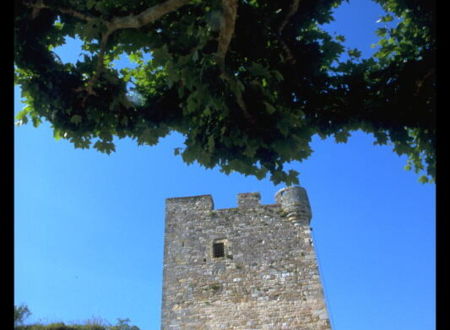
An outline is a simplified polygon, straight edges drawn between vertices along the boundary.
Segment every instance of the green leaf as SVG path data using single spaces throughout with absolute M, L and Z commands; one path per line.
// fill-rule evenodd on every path
M 195 50 L 192 56 L 192 60 L 195 62 L 197 61 L 199 57 L 198 50 Z
M 293 184 L 299 184 L 299 180 L 298 178 L 299 172 L 294 170 L 289 170 L 286 180 L 286 184 L 288 185 Z
M 55 128 L 53 131 L 53 135 L 54 139 L 58 141 L 59 140 L 60 140 L 62 136 L 61 137 L 61 133 L 60 130 Z
M 128 55 L 130 61 L 134 63 L 141 64 L 143 63 L 143 56 L 142 52 L 135 52 Z
M 264 103 L 266 110 L 269 114 L 272 114 L 276 112 L 276 108 L 269 103 L 264 101 L 263 103 Z
M 362 54 L 361 51 L 355 48 L 355 49 L 348 50 L 348 54 L 350 57 L 354 57 L 357 58 L 361 57 Z
M 152 61 L 155 66 L 163 66 L 168 62 L 172 60 L 172 55 L 168 52 L 168 48 L 166 44 L 163 47 L 155 49 L 152 52 L 153 57 Z
M 89 10 L 95 7 L 96 4 L 96 0 L 87 0 L 86 3 L 87 10 L 88 8 Z
M 79 115 L 73 115 L 70 120 L 70 122 L 75 124 L 78 125 L 82 122 L 82 117 Z
M 115 151 L 115 146 L 112 142 L 98 141 L 94 144 L 94 148 L 103 153 L 110 154 Z
M 186 148 L 182 153 L 182 158 L 185 163 L 189 164 L 193 163 L 196 158 L 197 158 L 194 152 L 193 151 L 192 153 L 190 148 Z
M 153 130 L 149 128 L 145 128 L 138 138 L 138 144 L 143 145 L 141 144 L 153 145 L 157 144 L 159 139 L 159 137 L 154 130 Z
M 211 135 L 210 137 L 209 135 L 207 147 L 210 152 L 214 152 L 213 151 L 215 147 L 215 141 L 214 136 Z
M 18 126 L 21 126 L 26 124 L 27 122 L 28 124 L 28 116 L 29 112 L 31 109 L 32 108 L 28 106 L 26 107 L 16 115 L 16 118 L 17 120 L 15 124 Z
M 347 142 L 350 135 L 351 134 L 347 131 L 339 131 L 334 134 L 335 140 L 338 143 L 345 143 Z
M 419 177 L 418 181 L 423 184 L 428 183 L 429 181 L 429 180 L 426 176 L 422 175 L 424 176 Z
M 276 80 L 279 82 L 284 80 L 284 78 L 282 74 L 278 71 L 276 70 L 274 70 L 271 72 L 273 76 L 275 79 Z
M 337 40 L 343 42 L 345 42 L 346 39 L 345 38 L 343 35 L 338 35 L 334 38 Z
M 38 127 L 41 123 L 41 119 L 37 116 L 32 116 L 32 122 L 34 127 Z
M 388 30 L 387 28 L 380 28 L 376 30 L 376 35 L 380 36 L 378 37 L 383 37 L 387 34 Z
M 394 17 L 393 16 L 388 14 L 389 15 L 382 16 L 378 21 L 377 19 L 377 23 L 383 22 L 385 23 L 390 22 L 394 20 Z
M 255 62 L 253 62 L 249 68 L 248 70 L 251 74 L 256 76 L 269 78 L 269 76 L 267 68 L 260 64 Z

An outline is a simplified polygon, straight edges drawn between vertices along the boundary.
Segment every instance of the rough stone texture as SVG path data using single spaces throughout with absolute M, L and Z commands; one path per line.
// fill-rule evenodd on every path
M 213 198 L 209 195 L 179 198 L 166 199 L 166 216 L 162 318 L 162 329 L 289 329 L 324 330 L 330 328 L 309 227 L 311 212 L 306 192 L 302 187 L 290 187 L 280 190 L 276 195 L 277 204 L 260 205 L 260 193 L 238 194 L 238 208 L 213 210 Z M 217 258 L 213 256 L 213 243 L 224 243 L 225 256 Z

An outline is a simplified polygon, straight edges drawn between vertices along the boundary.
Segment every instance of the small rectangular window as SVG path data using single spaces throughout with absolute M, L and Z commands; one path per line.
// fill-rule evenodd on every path
M 225 252 L 224 243 L 222 242 L 216 242 L 218 243 L 213 243 L 213 257 L 216 258 L 224 257 L 225 256 Z

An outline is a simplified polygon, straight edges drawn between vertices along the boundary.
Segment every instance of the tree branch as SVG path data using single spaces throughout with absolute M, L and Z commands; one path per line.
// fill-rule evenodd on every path
M 43 0 L 39 0 L 33 3 L 25 2 L 24 1 L 24 5 L 28 7 L 33 8 L 32 15 L 32 19 L 36 18 L 38 15 L 41 9 L 48 9 L 55 10 L 63 14 L 69 15 L 74 17 L 88 22 L 96 18 L 93 17 L 72 9 L 68 8 L 59 7 L 55 6 L 51 6 L 44 4 Z
M 113 18 L 111 21 L 105 23 L 112 32 L 119 29 L 132 28 L 139 28 L 156 21 L 161 17 L 173 11 L 174 11 L 190 2 L 192 0 L 167 0 L 166 2 L 154 6 L 145 10 L 139 14 Z M 36 12 L 42 9 L 50 9 L 58 11 L 59 13 L 69 15 L 85 21 L 91 21 L 97 17 L 90 16 L 73 9 L 55 6 L 50 6 L 44 3 L 43 0 L 38 0 L 34 3 L 24 2 L 25 5 L 36 10 Z M 38 15 L 34 12 L 33 12 L 33 18 Z
M 420 90 L 422 89 L 423 85 L 429 78 L 433 76 L 435 70 L 433 69 L 435 68 L 430 68 L 426 73 L 422 78 L 422 79 L 417 81 L 416 84 L 416 94 L 419 94 Z
M 85 87 L 83 89 L 87 91 L 88 95 L 95 95 L 94 89 L 94 85 L 104 70 L 104 58 L 106 51 L 107 42 L 111 34 L 117 30 L 131 28 L 139 28 L 154 22 L 163 16 L 178 9 L 191 1 L 192 0 L 167 0 L 166 2 L 150 7 L 139 14 L 113 18 L 112 20 L 103 22 L 106 28 L 106 29 L 101 35 L 96 71 Z M 34 3 L 29 3 L 25 2 L 26 6 L 33 8 L 32 18 L 36 17 L 41 9 L 51 9 L 63 14 L 69 15 L 88 22 L 98 18 L 90 16 L 69 8 L 54 7 L 44 4 L 43 0 L 39 0 Z M 81 91 L 79 88 L 77 91 Z M 83 101 L 84 104 L 86 98 Z
M 289 9 L 289 11 L 286 15 L 284 19 L 281 23 L 279 27 L 277 32 L 279 37 L 278 39 L 281 43 L 281 44 L 287 55 L 287 61 L 291 63 L 295 63 L 296 62 L 291 50 L 282 38 L 282 34 L 284 29 L 294 14 L 298 11 L 299 5 L 301 0 L 293 0 Z
M 110 35 L 109 31 L 106 31 L 102 36 L 100 44 L 100 46 L 95 73 L 89 81 L 84 89 L 87 91 L 88 95 L 96 95 L 96 94 L 93 88 L 96 82 L 104 70 L 104 57 L 106 50 L 106 45 Z M 85 99 L 83 100 L 83 104 L 84 106 Z
M 225 67 L 225 59 L 235 28 L 235 24 L 237 16 L 238 0 L 222 0 L 222 5 L 223 9 L 219 35 L 218 42 L 218 46 L 216 54 L 217 61 L 222 73 L 224 73 Z
M 192 0 L 169 0 L 161 4 L 159 4 L 147 9 L 138 15 L 131 15 L 118 18 L 114 18 L 110 21 L 106 23 L 106 31 L 102 34 L 96 72 L 86 87 L 86 91 L 91 95 L 95 94 L 93 86 L 100 76 L 104 68 L 104 56 L 109 36 L 117 30 L 131 28 L 139 28 L 154 22 L 163 16 L 173 11 L 175 11 Z
M 293 0 L 289 9 L 289 11 L 280 25 L 278 29 L 278 34 L 281 35 L 285 27 L 288 23 L 291 18 L 298 10 L 300 2 L 300 0 Z
M 237 16 L 238 0 L 222 0 L 222 14 L 219 33 L 217 50 L 215 56 L 221 73 L 220 76 L 223 80 L 227 81 L 230 86 L 237 85 L 235 81 L 225 70 L 225 59 L 235 28 L 235 24 Z M 235 92 L 236 102 L 243 112 L 245 117 L 250 120 L 252 119 L 247 110 L 243 97 L 242 92 L 235 88 L 234 87 Z
M 139 14 L 113 18 L 107 25 L 111 33 L 119 29 L 134 28 L 139 28 L 154 22 L 163 16 L 171 12 L 175 11 L 181 7 L 189 3 L 192 0 L 167 0 L 166 2 L 159 4 L 147 9 Z

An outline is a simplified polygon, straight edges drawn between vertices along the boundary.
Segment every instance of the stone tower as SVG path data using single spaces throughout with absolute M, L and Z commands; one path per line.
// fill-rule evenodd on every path
M 260 193 L 244 193 L 238 195 L 238 208 L 214 210 L 212 197 L 208 195 L 166 199 L 164 270 L 162 313 L 162 329 L 279 329 L 320 330 L 331 329 L 327 313 L 310 232 L 311 209 L 305 189 L 297 186 L 282 189 L 275 194 L 276 204 L 260 205 Z

